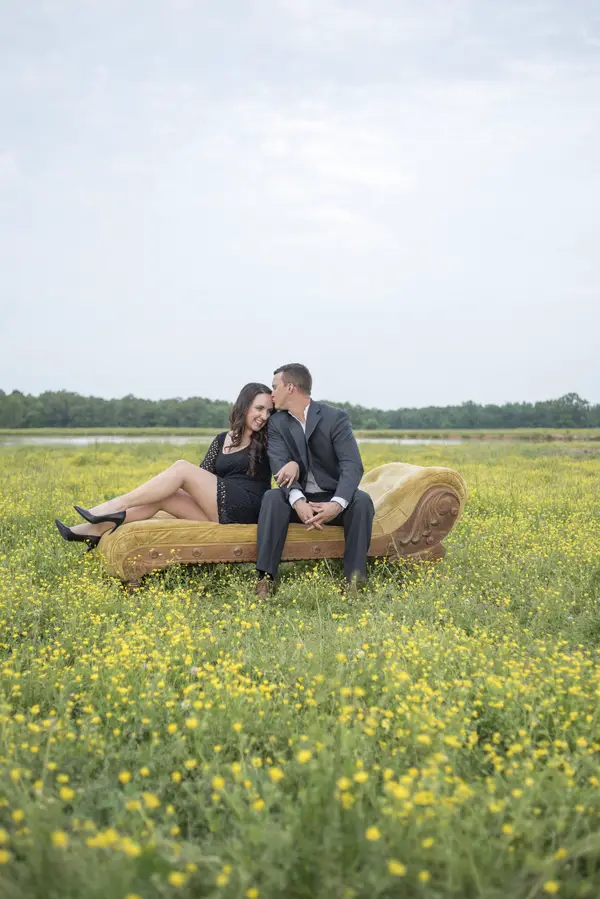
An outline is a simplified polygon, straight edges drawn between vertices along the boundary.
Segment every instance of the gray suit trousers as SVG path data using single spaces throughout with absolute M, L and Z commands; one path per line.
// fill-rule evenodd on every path
M 257 570 L 266 572 L 275 577 L 280 563 L 290 521 L 297 523 L 299 519 L 280 489 L 270 489 L 263 497 L 259 518 L 257 540 L 258 547 Z M 347 508 L 328 524 L 333 525 L 343 525 L 345 538 L 344 571 L 346 579 L 351 582 L 355 577 L 362 580 L 366 579 L 366 559 L 371 538 L 374 509 L 371 497 L 364 491 L 356 490 L 352 501 Z M 318 493 L 306 496 L 309 501 L 324 502 L 331 500 L 333 494 Z M 315 538 L 319 531 L 315 531 Z

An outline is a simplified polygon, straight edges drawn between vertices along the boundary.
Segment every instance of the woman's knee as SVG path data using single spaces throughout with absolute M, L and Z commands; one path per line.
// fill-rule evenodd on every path
M 186 460 L 182 459 L 175 461 L 170 468 L 184 474 L 190 471 L 192 468 L 197 469 L 197 466 L 193 465 L 193 464 Z

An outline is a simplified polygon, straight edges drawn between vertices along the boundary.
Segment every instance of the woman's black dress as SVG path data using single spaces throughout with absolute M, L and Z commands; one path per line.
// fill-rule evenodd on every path
M 227 432 L 221 432 L 212 442 L 200 467 L 215 474 L 217 478 L 217 503 L 219 523 L 223 524 L 244 523 L 253 524 L 258 522 L 262 497 L 271 486 L 271 472 L 266 452 L 258 465 L 257 475 L 253 476 L 248 475 L 249 455 L 249 447 L 226 454 L 222 451 Z

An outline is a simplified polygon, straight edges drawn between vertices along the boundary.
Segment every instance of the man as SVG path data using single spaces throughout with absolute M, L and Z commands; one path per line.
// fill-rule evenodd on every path
M 263 497 L 258 524 L 257 594 L 263 598 L 272 593 L 290 521 L 304 523 L 308 529 L 322 530 L 325 524 L 343 525 L 345 539 L 344 572 L 348 582 L 366 580 L 366 559 L 371 537 L 374 508 L 370 496 L 358 488 L 364 469 L 348 416 L 343 410 L 311 400 L 312 378 L 307 368 L 298 362 L 279 367 L 274 373 L 272 397 L 276 411 L 270 417 L 268 428 L 268 454 L 272 472 L 277 473 L 290 461 L 296 461 L 299 467 L 298 480 L 268 491 Z

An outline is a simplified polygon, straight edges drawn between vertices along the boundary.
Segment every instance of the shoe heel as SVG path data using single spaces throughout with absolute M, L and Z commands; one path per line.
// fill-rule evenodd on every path
M 88 544 L 88 551 L 89 551 L 97 546 L 100 540 L 100 535 L 94 535 L 76 534 L 62 522 L 58 519 L 55 519 L 55 523 L 61 537 L 68 542 L 84 542 Z
M 126 515 L 126 511 L 122 511 L 103 516 L 98 516 L 79 506 L 75 505 L 74 506 L 75 511 L 88 522 L 94 524 L 109 522 L 115 524 L 113 531 L 122 524 L 124 523 Z

